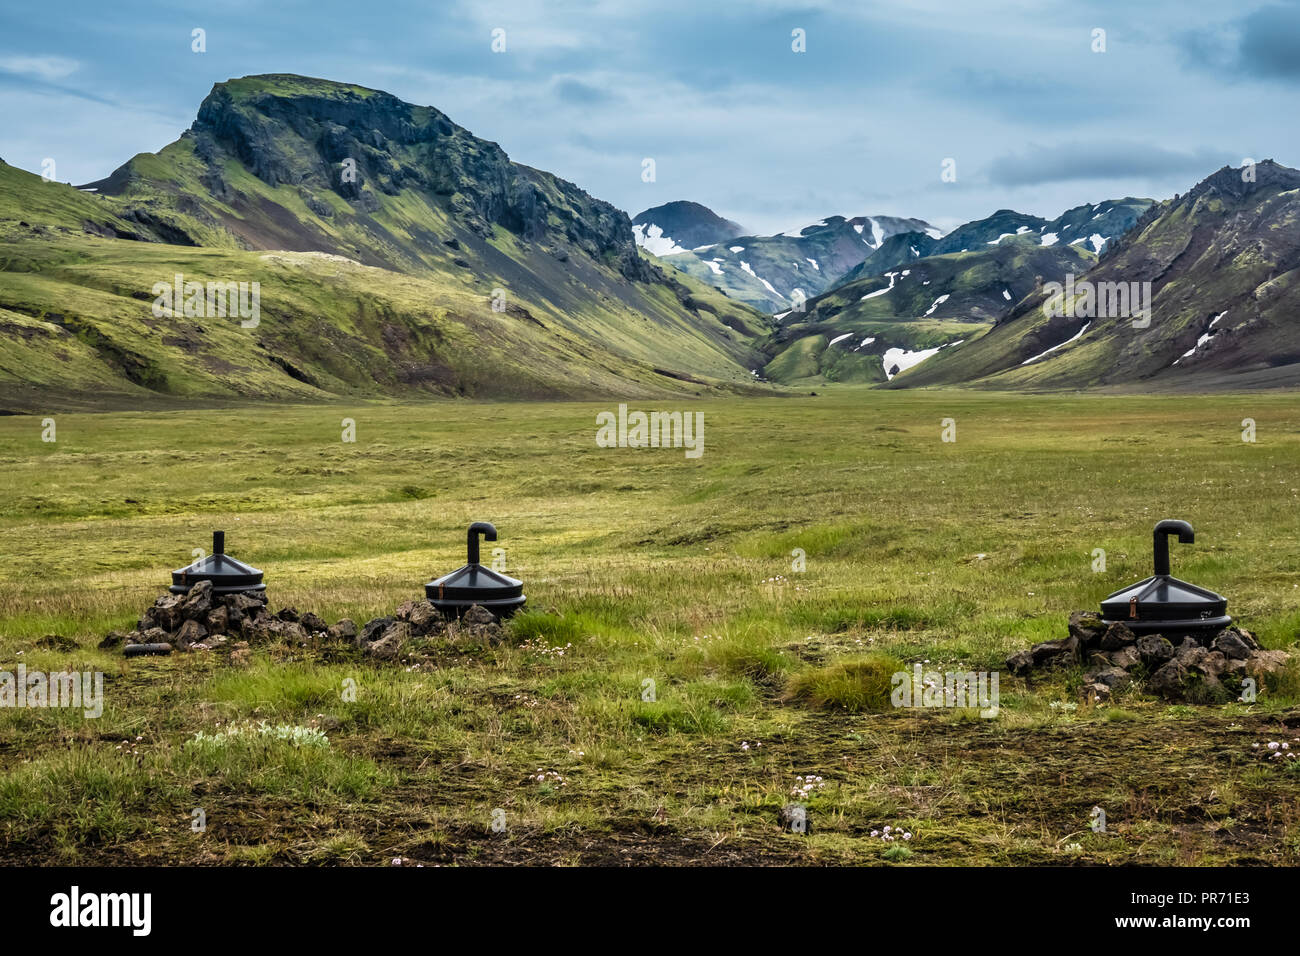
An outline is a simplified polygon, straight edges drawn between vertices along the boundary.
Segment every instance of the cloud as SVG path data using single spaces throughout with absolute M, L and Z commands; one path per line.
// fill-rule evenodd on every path
M 1181 44 L 1184 55 L 1193 66 L 1235 79 L 1300 81 L 1300 8 L 1292 6 L 1268 5 L 1232 22 L 1182 35 Z
M 557 80 L 554 87 L 556 96 L 563 102 L 578 105 L 589 105 L 606 102 L 613 98 L 609 92 L 594 85 L 571 77 L 565 77 Z
M 989 165 L 988 178 L 991 183 L 1002 186 L 1024 186 L 1065 182 L 1143 178 L 1162 180 L 1171 177 L 1201 177 L 1222 166 L 1240 160 L 1216 150 L 1199 150 L 1195 152 L 1180 152 L 1135 142 L 1110 141 L 1103 143 L 1067 143 L 1052 147 L 1033 146 L 1023 153 L 1001 155 Z
M 1251 14 L 1241 21 L 1241 34 L 1238 55 L 1238 66 L 1244 72 L 1264 77 L 1300 80 L 1300 7 L 1266 7 Z
M 35 56 L 0 56 L 0 71 L 11 74 L 30 78 L 49 83 L 65 78 L 79 68 L 78 62 L 69 58 L 55 55 Z

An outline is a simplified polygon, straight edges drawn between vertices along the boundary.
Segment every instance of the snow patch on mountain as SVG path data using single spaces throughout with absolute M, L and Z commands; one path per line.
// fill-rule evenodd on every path
M 634 238 L 637 245 L 644 248 L 653 255 L 664 256 L 687 252 L 688 250 L 678 245 L 671 237 L 665 236 L 661 227 L 652 223 L 633 226 Z

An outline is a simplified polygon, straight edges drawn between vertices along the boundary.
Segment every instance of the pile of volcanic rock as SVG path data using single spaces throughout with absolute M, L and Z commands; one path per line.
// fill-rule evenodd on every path
M 1246 677 L 1260 683 L 1287 667 L 1287 652 L 1264 650 L 1250 631 L 1234 625 L 1214 633 L 1177 635 L 1172 638 L 1156 634 L 1137 635 L 1120 621 L 1108 625 L 1094 612 L 1076 611 L 1069 617 L 1068 636 L 1059 640 L 1044 642 L 1010 655 L 1005 662 L 1012 674 L 1023 675 L 1049 668 L 1084 666 L 1082 696 L 1102 702 L 1121 689 L 1137 683 L 1145 691 L 1171 701 L 1202 703 L 1236 700 Z
M 466 611 L 459 622 L 450 622 L 427 600 L 405 602 L 389 616 L 372 619 L 360 628 L 350 619 L 341 619 L 332 625 L 313 612 L 302 613 L 291 607 L 271 613 L 264 591 L 215 595 L 210 581 L 200 581 L 185 594 L 164 593 L 142 615 L 131 633 L 111 632 L 99 646 L 103 649 L 136 644 L 160 646 L 160 651 L 204 651 L 226 646 L 245 657 L 249 645 L 276 642 L 295 644 L 352 644 L 366 655 L 383 660 L 397 659 L 409 641 L 453 630 L 492 642 L 499 640 L 502 630 L 491 612 L 475 605 Z

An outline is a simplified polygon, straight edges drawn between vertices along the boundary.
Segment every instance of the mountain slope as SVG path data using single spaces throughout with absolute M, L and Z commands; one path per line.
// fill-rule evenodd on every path
M 742 236 L 704 248 L 667 256 L 664 261 L 689 274 L 726 292 L 728 296 L 769 312 L 789 310 L 799 297 L 810 298 L 829 288 L 837 278 L 862 261 L 891 236 L 903 232 L 930 232 L 937 237 L 939 231 L 920 220 L 881 216 L 851 218 L 832 216 L 815 224 L 773 236 Z
M 764 346 L 773 357 L 763 372 L 770 379 L 787 383 L 820 377 L 835 381 L 882 382 L 960 341 L 969 341 L 982 335 L 998 318 L 1035 289 L 1039 279 L 1061 278 L 1071 270 L 1082 272 L 1096 259 L 1078 246 L 1044 247 L 1029 243 L 1001 243 L 974 251 L 922 258 L 885 274 L 847 282 L 808 302 L 805 313 L 793 311 L 779 316 L 781 325 Z
M 690 250 L 697 247 L 716 244 L 743 234 L 744 228 L 736 223 L 721 217 L 701 204 L 687 201 L 675 201 L 645 210 L 631 220 L 637 244 L 653 254 L 661 257 Z
M 654 394 L 697 389 L 701 383 L 744 385 L 758 361 L 751 342 L 766 331 L 762 316 L 682 274 L 653 264 L 637 250 L 627 215 L 555 176 L 511 162 L 497 145 L 479 140 L 430 107 L 413 106 L 379 91 L 303 77 L 271 75 L 217 83 L 190 130 L 157 154 L 139 154 L 104 180 L 76 190 L 0 165 L 0 380 L 52 392 L 116 387 L 125 393 L 264 395 L 390 393 L 414 388 L 445 394 Z M 262 324 L 228 341 L 224 319 L 197 322 L 183 332 L 157 327 L 150 289 L 179 272 L 198 281 L 262 281 Z M 505 335 L 499 346 L 474 351 L 480 336 Z M 334 287 L 338 297 L 322 299 L 313 286 Z M 440 337 L 423 335 L 429 322 L 440 326 Z M 266 257 L 281 250 L 310 255 Z M 72 364 L 61 370 L 50 352 Z
M 1300 172 L 1269 161 L 1257 165 L 1253 182 L 1238 169 L 1222 168 L 1182 196 L 1152 207 L 1125 237 L 1109 245 L 1097 266 L 1078 280 L 1074 314 L 1052 314 L 1066 309 L 1045 309 L 1056 290 L 1038 290 L 982 338 L 937 357 L 893 384 L 900 386 L 976 383 L 990 387 L 1080 388 L 1098 385 L 1134 385 L 1166 387 L 1223 387 L 1300 382 L 1300 180 Z M 1085 288 L 1108 293 L 1120 284 L 1150 283 L 1150 325 L 1135 329 L 1133 314 L 1112 314 L 1083 297 Z

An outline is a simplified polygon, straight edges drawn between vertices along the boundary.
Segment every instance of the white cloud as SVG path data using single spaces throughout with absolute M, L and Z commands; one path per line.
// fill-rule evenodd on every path
M 75 72 L 80 66 L 77 61 L 56 55 L 26 56 L 0 56 L 0 70 L 33 78 L 46 82 L 53 82 L 63 79 Z

